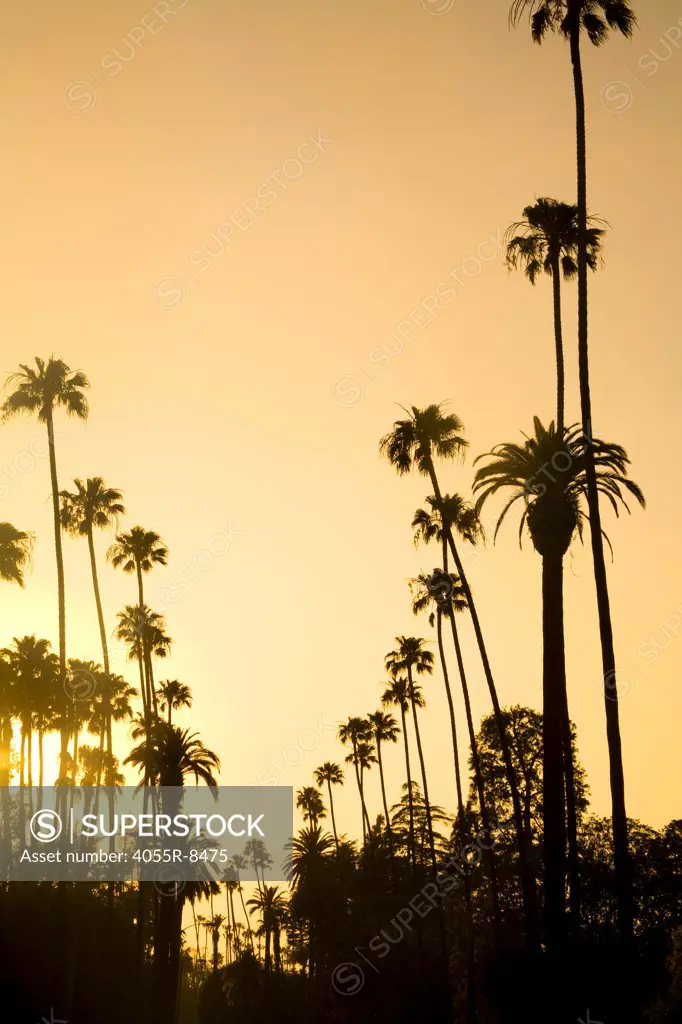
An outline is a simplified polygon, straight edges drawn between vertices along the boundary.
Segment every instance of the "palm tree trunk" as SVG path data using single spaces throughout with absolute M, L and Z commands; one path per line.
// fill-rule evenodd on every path
M 237 880 L 239 888 L 240 898 L 245 919 L 252 953 L 254 952 L 254 946 L 253 935 L 248 914 L 247 911 L 244 900 L 243 890 L 238 875 Z
M 230 888 L 229 895 L 229 899 L 231 911 L 232 925 L 232 938 L 233 948 L 236 956 L 237 946 L 237 924 L 235 914 L 233 898 L 233 890 Z
M 564 687 L 562 713 L 562 748 L 566 797 L 566 817 L 568 845 L 569 903 L 571 927 L 574 936 L 578 933 L 580 926 L 580 908 L 581 904 L 579 854 L 577 835 L 577 815 L 574 770 L 574 754 L 566 687 Z
M 569 859 L 570 897 L 571 922 L 574 931 L 578 931 L 580 914 L 580 889 L 577 838 L 577 821 L 571 731 L 567 692 L 564 687 L 562 715 L 562 743 L 563 749 Z M 557 429 L 559 433 L 563 432 L 565 421 L 564 401 L 565 397 L 565 385 L 561 301 L 561 272 L 559 256 L 557 252 L 552 259 L 553 310 L 557 373 Z
M 428 839 L 431 859 L 434 876 L 437 872 L 437 867 L 431 813 L 426 772 L 417 714 L 417 709 L 414 697 L 412 671 L 411 666 L 408 666 L 408 677 L 410 692 L 410 698 L 419 760 L 422 778 L 424 793 L 424 798 Z
M 445 684 L 450 716 L 455 771 L 459 827 L 459 839 L 462 851 L 466 846 L 466 828 L 455 714 L 444 648 L 442 630 L 442 610 L 437 608 L 437 639 L 442 670 Z M 475 935 L 471 889 L 469 874 L 465 873 L 464 878 L 468 965 L 467 984 L 467 995 L 468 1019 L 471 1024 L 477 1019 L 475 988 Z M 447 560 L 443 571 L 447 571 Z
M 610 606 L 592 439 L 591 400 L 589 380 L 587 254 L 587 187 L 585 103 L 580 50 L 580 22 L 576 5 L 572 1 L 569 5 L 572 22 L 569 35 L 576 108 L 577 187 L 579 231 L 578 236 L 578 355 L 582 426 L 585 442 L 587 497 L 597 600 L 602 661 L 611 794 L 614 860 L 616 883 L 618 928 L 622 938 L 629 942 L 633 929 L 633 899 L 631 867 L 628 846 L 628 829 L 618 703 L 616 689 L 616 669 Z
M 557 949 L 561 945 L 565 928 L 565 829 L 564 772 L 562 744 L 563 694 L 565 687 L 565 663 L 563 613 L 563 570 L 561 554 L 544 554 L 542 577 L 543 622 L 543 791 L 544 899 L 545 941 L 548 949 Z
M 66 676 L 66 624 L 64 567 L 62 550 L 59 499 L 59 491 L 57 471 L 53 414 L 52 407 L 48 406 L 46 414 L 46 421 L 48 436 L 48 445 L 53 511 L 58 590 L 58 620 L 59 644 L 60 687 L 64 687 Z M 65 768 L 69 736 L 65 724 L 61 731 L 61 759 Z
M 151 659 L 148 651 L 142 623 L 142 610 L 144 606 L 143 579 L 140 563 L 136 563 L 136 574 L 138 586 L 138 604 L 140 619 L 139 627 L 140 631 L 141 657 L 144 668 L 144 679 L 146 684 L 147 694 L 147 702 L 150 716 L 154 713 L 154 719 L 155 725 L 158 721 L 158 709 L 155 696 L 152 691 L 153 685 L 151 679 Z
M 553 307 L 555 346 L 556 353 L 557 395 L 557 429 L 559 433 L 563 432 L 565 419 L 565 376 L 562 331 L 561 302 L 561 286 L 559 254 L 557 253 L 552 259 Z
M 359 770 L 357 758 L 357 746 L 355 741 L 353 739 L 353 761 L 356 780 L 361 803 L 363 838 L 363 845 L 367 837 L 367 829 L 366 824 L 367 814 L 364 801 L 363 790 Z
M 393 864 L 394 855 L 393 842 L 393 836 L 392 832 L 389 812 L 387 802 L 383 766 L 383 761 L 381 749 L 381 742 L 376 735 L 377 758 L 379 767 L 382 800 L 385 816 L 389 847 L 389 852 L 391 863 Z
M 483 850 L 490 879 L 495 933 L 499 937 L 501 930 L 501 918 L 497 869 L 492 845 L 490 841 L 492 833 L 488 805 L 484 787 L 478 746 L 472 712 L 468 685 L 458 633 L 454 616 L 454 608 L 450 615 L 452 635 L 463 693 L 475 783 L 478 797 L 481 820 L 486 839 Z
M 328 777 L 327 781 L 330 811 L 332 822 L 334 838 L 337 851 L 339 846 L 333 803 L 333 799 L 330 779 Z
M 476 608 L 464 569 L 449 525 L 445 524 L 448 543 L 464 593 L 471 618 L 492 703 L 495 720 L 499 736 L 507 780 L 512 800 L 514 821 L 519 854 L 526 935 L 529 945 L 535 949 L 539 943 L 537 925 L 537 909 L 535 883 L 532 872 L 531 851 L 525 834 L 517 781 L 512 761 L 498 697 Z M 429 467 L 429 475 L 437 501 L 442 509 L 442 495 L 432 461 Z
M 409 826 L 408 848 L 411 864 L 413 879 L 416 879 L 416 866 L 415 851 L 414 828 L 414 815 L 412 791 L 412 784 L 409 751 L 408 734 L 407 734 L 405 710 L 401 703 L 400 707 L 404 742 L 406 769 L 408 792 Z
M 90 524 L 87 535 L 90 558 L 93 587 L 95 599 L 102 650 L 104 671 L 108 676 L 110 673 L 110 666 L 106 633 L 96 564 L 96 559 L 92 527 Z

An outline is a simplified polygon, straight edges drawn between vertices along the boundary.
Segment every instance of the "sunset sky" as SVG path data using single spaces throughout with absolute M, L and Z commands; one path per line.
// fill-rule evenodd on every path
M 308 785 L 316 765 L 344 757 L 334 737 L 339 720 L 376 710 L 384 681 L 383 658 L 397 634 L 433 635 L 411 612 L 406 579 L 437 564 L 438 552 L 412 547 L 410 519 L 428 491 L 420 478 L 399 479 L 378 454 L 378 442 L 404 406 L 448 400 L 465 425 L 471 451 L 463 466 L 442 467 L 444 488 L 470 494 L 473 457 L 553 416 L 555 394 L 550 284 L 505 271 L 499 237 L 537 195 L 575 201 L 573 96 L 568 49 L 558 38 L 533 46 L 527 25 L 510 31 L 504 0 L 234 1 L 186 0 L 98 5 L 69 0 L 6 6 L 0 15 L 3 147 L 2 372 L 52 352 L 91 377 L 88 424 L 57 419 L 60 486 L 97 474 L 125 493 L 126 528 L 138 523 L 161 534 L 170 549 L 169 565 L 145 579 L 149 603 L 166 614 L 174 655 L 156 678 L 180 678 L 194 688 L 195 708 L 182 716 L 223 759 L 222 783 Z M 641 25 L 633 38 L 585 48 L 590 210 L 609 221 L 604 268 L 590 278 L 590 340 L 595 433 L 626 446 L 648 508 L 605 524 L 616 554 L 609 573 L 619 669 L 628 813 L 657 827 L 681 815 L 682 625 L 679 441 L 682 431 L 679 326 L 679 105 L 682 83 L 682 6 L 636 4 Z M 467 559 L 501 701 L 541 706 L 540 559 L 510 521 L 493 545 Z M 2 643 L 30 632 L 57 640 L 56 586 L 47 459 L 39 425 L 28 418 L 5 425 L 0 435 L 0 518 L 37 534 L 34 567 L 25 590 L 2 587 Z M 565 566 L 570 707 L 597 814 L 610 812 L 602 684 L 590 553 L 576 542 Z M 65 539 L 69 656 L 101 659 L 85 542 Z M 439 673 L 426 684 L 423 736 L 434 801 L 453 810 L 455 795 L 445 697 Z M 134 580 L 104 565 L 107 535 L 96 538 L 107 625 L 135 597 Z M 579 417 L 573 286 L 565 290 L 568 422 Z M 462 624 L 477 720 L 490 708 L 469 626 Z M 340 830 L 358 835 L 360 816 L 350 774 L 336 814 Z M 399 747 L 386 754 L 391 798 L 398 799 L 404 761 Z M 370 815 L 381 810 L 377 772 L 368 779 Z M 113 663 L 135 685 L 136 669 Z

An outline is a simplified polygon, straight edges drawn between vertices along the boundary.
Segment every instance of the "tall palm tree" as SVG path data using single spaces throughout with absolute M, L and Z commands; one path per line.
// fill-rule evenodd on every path
M 128 647 L 128 660 L 136 660 L 138 664 L 140 684 L 140 692 L 142 701 L 144 726 L 146 733 L 150 735 L 152 728 L 151 709 L 145 669 L 145 658 L 142 635 L 145 612 L 149 610 L 145 607 L 128 605 L 116 615 L 118 622 L 115 631 L 115 637 Z
M 213 914 L 207 921 L 205 926 L 212 940 L 212 968 L 214 973 L 218 971 L 219 967 L 219 942 L 221 929 L 226 919 L 222 914 Z
M 149 765 L 153 777 L 157 778 L 161 787 L 182 787 L 186 777 L 192 776 L 197 784 L 200 780 L 213 789 L 217 786 L 215 773 L 220 767 L 220 758 L 205 746 L 196 733 L 161 721 L 156 724 L 151 735 L 129 753 L 124 762 L 144 770 Z
M 173 803 L 187 778 L 193 778 L 197 784 L 201 781 L 213 790 L 217 787 L 216 773 L 221 765 L 217 755 L 205 746 L 196 734 L 159 720 L 151 732 L 130 753 L 124 762 L 141 770 L 144 780 L 151 779 L 157 781 L 161 787 L 172 787 L 168 800 Z M 172 897 L 166 892 L 160 900 L 154 959 L 154 1023 L 159 1024 L 176 1020 L 180 972 L 182 932 L 182 917 L 186 887 Z
M 58 614 L 60 679 L 63 685 L 66 678 L 66 619 L 64 565 L 62 552 L 58 480 L 55 443 L 54 416 L 56 409 L 63 408 L 67 414 L 82 420 L 87 419 L 88 405 L 84 392 L 90 386 L 87 377 L 80 371 L 73 372 L 63 360 L 51 356 L 47 361 L 35 356 L 35 368 L 26 364 L 20 364 L 20 371 L 7 377 L 6 387 L 13 389 L 3 404 L 2 413 L 4 419 L 21 414 L 36 414 L 39 422 L 44 423 L 47 429 L 49 461 L 51 482 L 58 591 Z M 61 756 L 66 759 L 68 736 L 63 731 L 61 741 Z
M 405 756 L 409 819 L 408 853 L 411 863 L 413 880 L 416 876 L 415 840 L 414 833 L 414 809 L 412 795 L 412 783 L 408 736 L 406 722 L 406 716 L 410 707 L 409 683 L 406 677 L 392 677 L 381 698 L 383 706 L 393 706 L 398 708 L 400 712 Z
M 358 745 L 368 741 L 371 734 L 371 728 L 367 720 L 358 716 L 350 716 L 347 721 L 339 726 L 338 737 L 341 743 L 345 745 L 350 744 L 351 748 L 351 753 L 345 760 L 354 765 L 356 780 L 361 803 L 363 832 L 363 840 L 366 839 L 370 826 L 364 796 L 364 791 L 358 756 Z
M 60 517 L 63 528 L 72 535 L 87 537 L 94 593 L 102 648 L 104 672 L 109 674 L 110 670 L 108 647 L 98 577 L 94 541 L 94 528 L 105 529 L 118 525 L 118 519 L 125 512 L 120 491 L 114 488 L 107 487 L 101 477 L 87 478 L 84 484 L 79 478 L 74 479 L 75 490 L 71 492 L 64 490 L 60 492 L 61 506 Z
M 430 808 L 427 777 L 417 714 L 417 709 L 425 707 L 425 702 L 419 686 L 413 675 L 431 674 L 433 670 L 434 655 L 423 646 L 427 642 L 421 638 L 401 636 L 397 636 L 395 639 L 397 647 L 385 656 L 385 666 L 390 676 L 399 677 L 406 673 L 408 681 L 408 695 L 412 712 L 423 786 L 428 835 L 433 871 L 436 872 L 436 859 L 433 830 Z
M 160 710 L 168 712 L 168 724 L 172 726 L 172 713 L 182 708 L 191 708 L 191 691 L 186 683 L 182 683 L 176 679 L 168 679 L 164 682 L 159 684 L 158 697 Z
M 393 858 L 393 838 L 387 802 L 383 767 L 382 748 L 382 743 L 396 743 L 399 735 L 399 730 L 395 716 L 380 709 L 369 714 L 367 719 L 373 729 L 373 737 L 376 748 L 379 771 L 383 805 L 391 859 Z
M 417 614 L 435 604 L 436 610 L 430 612 L 429 621 L 432 627 L 436 620 L 439 654 L 449 708 L 455 773 L 458 814 L 457 820 L 459 835 L 460 849 L 464 850 L 467 844 L 466 821 L 455 714 L 442 635 L 442 619 L 444 614 L 454 619 L 455 604 L 461 609 L 465 607 L 459 582 L 455 575 L 436 569 L 430 577 L 422 574 L 409 582 L 413 598 L 413 613 Z M 468 974 L 466 979 L 468 1019 L 474 1021 L 477 1015 L 475 991 L 475 938 L 471 882 L 467 872 L 464 876 L 465 906 L 467 931 Z M 495 934 L 499 937 L 500 921 L 499 902 L 496 871 L 491 843 L 485 842 L 485 855 L 490 876 L 493 902 Z M 487 832 L 489 832 L 489 821 L 484 803 L 482 818 Z M 444 545 L 444 564 L 447 571 L 447 547 Z M 478 754 L 476 750 L 476 761 L 478 764 Z M 461 661 L 461 654 L 458 649 L 458 655 Z
M 458 416 L 450 414 L 442 404 L 419 409 L 411 406 L 406 419 L 395 421 L 393 430 L 380 440 L 380 451 L 401 476 L 413 469 L 430 480 L 437 508 L 442 509 L 444 498 L 435 469 L 435 459 L 454 459 L 463 455 L 468 443 L 462 436 L 463 426 Z M 514 824 L 518 847 L 521 873 L 525 924 L 529 944 L 535 948 L 538 943 L 535 882 L 533 875 L 531 852 L 524 832 L 522 812 L 519 793 L 498 697 L 476 606 L 448 518 L 443 515 L 443 525 L 448 546 L 452 555 L 473 626 L 497 724 L 514 812 Z
M 172 724 L 172 712 L 183 707 L 191 708 L 193 699 L 192 692 L 188 685 L 177 680 L 167 680 L 159 684 L 157 695 L 159 707 L 161 711 L 167 711 L 168 715 L 167 721 L 169 725 Z
M 31 534 L 18 530 L 11 524 L 7 522 L 0 522 L 0 580 L 8 582 L 14 582 L 23 588 L 25 572 L 30 563 L 33 538 Z
M 463 695 L 471 755 L 483 829 L 488 839 L 484 846 L 484 855 L 490 879 L 494 924 L 498 936 L 501 925 L 497 871 L 491 838 L 490 820 L 467 679 L 456 621 L 456 614 L 465 611 L 467 606 L 463 586 L 457 575 L 449 572 L 447 535 L 445 524 L 462 540 L 473 545 L 483 538 L 484 532 L 476 509 L 458 494 L 443 496 L 440 506 L 433 495 L 427 498 L 427 508 L 416 509 L 412 523 L 415 547 L 421 542 L 427 544 L 434 540 L 441 545 L 442 568 L 433 572 L 430 577 L 419 576 L 413 583 L 413 610 L 415 614 L 436 604 L 437 637 L 449 708 L 457 787 L 458 807 L 463 804 L 463 792 L 461 784 L 454 705 L 450 688 L 442 635 L 442 617 L 449 619 Z M 465 816 L 460 812 L 461 829 L 465 824 Z M 464 847 L 466 841 L 463 832 L 460 838 Z M 432 625 L 433 611 L 429 617 Z
M 146 605 L 141 606 L 126 606 L 123 612 L 118 613 L 118 623 L 115 633 L 116 637 L 127 645 L 130 659 L 137 659 L 140 673 L 140 678 L 143 695 L 143 711 L 149 718 L 151 724 L 159 720 L 157 697 L 157 692 L 153 686 L 152 656 L 166 657 L 172 642 L 165 632 L 165 618 L 159 613 L 154 612 Z
M 334 811 L 332 791 L 332 785 L 343 785 L 344 777 L 343 769 L 336 763 L 328 761 L 315 770 L 314 777 L 316 785 L 321 788 L 326 784 L 327 786 L 334 839 L 337 849 L 339 844 Z
M 287 902 L 284 894 L 279 892 L 278 887 L 265 885 L 262 890 L 258 891 L 252 898 L 247 901 L 247 906 L 251 908 L 251 915 L 258 913 L 261 918 L 265 941 L 264 964 L 266 971 L 270 971 L 272 967 L 271 946 L 271 939 L 274 938 L 274 970 L 279 970 L 281 966 L 279 943 L 279 934 L 286 915 Z
M 69 737 L 69 725 L 65 722 L 66 700 L 63 689 L 55 687 L 55 682 L 58 677 L 58 659 L 50 650 L 50 642 L 31 635 L 13 639 L 12 646 L 0 652 L 7 663 L 12 682 L 12 710 L 20 724 L 20 743 L 19 786 L 33 786 L 33 732 L 37 726 L 39 733 L 40 785 L 42 789 L 42 752 L 43 714 L 49 707 L 49 699 L 45 694 L 58 693 L 60 697 L 60 717 L 54 720 L 61 726 L 62 735 Z M 24 816 L 25 812 L 24 795 L 19 793 L 19 821 L 20 837 L 24 836 Z M 29 790 L 29 811 L 32 811 L 32 795 Z M 67 766 L 67 755 L 61 763 L 62 770 Z
M 116 535 L 115 543 L 111 545 L 107 553 L 107 558 L 115 568 L 121 568 L 124 573 L 135 573 L 138 591 L 138 605 L 141 609 L 145 606 L 144 599 L 143 574 L 149 573 L 155 565 L 167 565 L 168 551 L 160 536 L 155 531 L 148 531 L 140 526 L 134 526 L 129 532 Z M 151 661 L 146 638 L 143 638 L 140 648 L 140 657 L 146 681 L 149 707 L 154 709 L 155 718 L 159 716 L 156 705 L 156 696 L 151 677 Z
M 229 864 L 235 873 L 239 893 L 250 942 L 251 951 L 254 952 L 253 934 L 250 925 L 249 918 L 244 901 L 243 888 L 241 884 L 239 872 L 248 869 L 248 860 L 243 854 L 236 854 L 231 857 Z
M 527 527 L 534 546 L 542 558 L 543 630 L 543 792 L 545 899 L 545 926 L 547 944 L 556 948 L 563 938 L 565 876 L 564 738 L 566 722 L 570 730 L 566 684 L 563 608 L 563 560 L 574 534 L 581 534 L 585 514 L 580 504 L 587 494 L 587 443 L 579 427 L 559 433 L 552 422 L 547 430 L 536 416 L 533 434 L 522 444 L 500 444 L 485 457 L 488 461 L 478 469 L 473 489 L 480 494 L 479 505 L 501 490 L 512 492 L 498 519 L 496 533 L 509 510 L 520 500 L 524 503 L 520 528 Z M 645 504 L 639 487 L 625 475 L 629 461 L 623 447 L 592 439 L 591 446 L 596 464 L 598 489 L 618 512 L 618 501 L 627 509 L 624 492 Z M 566 467 L 548 476 L 544 471 L 548 465 Z M 573 760 L 570 749 L 566 760 Z
M 319 821 L 326 816 L 326 812 L 319 790 L 312 786 L 305 786 L 297 792 L 296 807 L 302 810 L 304 821 L 308 822 L 312 828 L 317 827 Z
M 616 679 L 616 666 L 594 452 L 592 448 L 592 423 L 588 339 L 588 226 L 587 201 L 586 113 L 580 42 L 583 31 L 593 45 L 598 46 L 605 42 L 611 29 L 630 39 L 636 25 L 636 16 L 627 0 L 513 0 L 510 18 L 514 24 L 527 9 L 530 13 L 532 38 L 540 44 L 549 31 L 558 31 L 569 43 L 575 101 L 578 222 L 578 351 L 582 427 L 586 442 L 586 483 L 601 646 L 607 738 L 609 757 L 615 873 L 616 877 L 619 931 L 626 941 L 631 938 L 633 926 L 633 896 L 631 867 L 628 846 L 628 831 L 618 701 L 613 699 L 613 684 Z
M 511 225 L 506 234 L 506 263 L 511 270 L 522 266 L 530 283 L 534 284 L 542 272 L 551 276 L 553 288 L 553 305 L 555 348 L 557 375 L 557 425 L 559 431 L 563 430 L 565 419 L 565 384 L 561 303 L 561 277 L 568 281 L 577 275 L 578 229 L 578 206 L 545 197 L 524 208 L 522 220 Z M 593 226 L 597 222 L 593 219 L 587 233 L 587 260 L 589 268 L 594 270 L 598 267 L 603 229 Z

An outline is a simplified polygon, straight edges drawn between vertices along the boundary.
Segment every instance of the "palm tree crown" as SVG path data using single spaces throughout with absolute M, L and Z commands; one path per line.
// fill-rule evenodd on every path
M 89 386 L 88 378 L 80 371 L 73 372 L 63 360 L 50 357 L 47 361 L 35 356 L 36 368 L 20 363 L 20 372 L 9 376 L 7 380 L 7 387 L 15 388 L 2 405 L 2 414 L 5 419 L 20 413 L 36 413 L 40 422 L 47 423 L 55 407 L 63 407 L 68 414 L 81 419 L 87 419 L 88 407 L 84 392 Z
M 326 762 L 314 771 L 314 778 L 317 786 L 321 788 L 324 784 L 343 784 L 344 776 L 343 769 L 336 763 L 330 762 Z
M 69 533 L 87 535 L 94 527 L 105 529 L 118 521 L 118 517 L 124 514 L 125 508 L 121 502 L 122 494 L 117 489 L 107 487 L 101 477 L 87 478 L 84 484 L 80 479 L 74 479 L 75 491 L 71 492 L 64 490 L 60 492 L 61 504 L 61 524 Z
M 24 573 L 30 562 L 33 538 L 30 534 L 16 529 L 12 524 L 5 522 L 0 522 L 0 580 L 17 583 L 23 587 L 24 583 Z
M 536 416 L 533 436 L 527 437 L 524 444 L 500 444 L 484 457 L 490 460 L 477 471 L 473 490 L 480 492 L 478 507 L 498 490 L 510 488 L 512 494 L 497 520 L 495 537 L 509 509 L 520 499 L 525 505 L 520 523 L 519 538 L 527 524 L 534 545 L 541 555 L 555 549 L 564 554 L 576 529 L 582 537 L 582 525 L 586 515 L 580 505 L 587 491 L 585 441 L 582 430 L 575 426 L 559 434 L 553 423 L 546 429 Z M 629 459 L 623 447 L 592 438 L 592 447 L 597 475 L 597 490 L 608 499 L 617 515 L 620 503 L 629 511 L 623 492 L 628 492 L 643 506 L 644 498 L 640 488 L 626 476 Z
M 121 568 L 128 573 L 139 571 L 146 573 L 150 571 L 155 564 L 166 565 L 168 552 L 159 535 L 153 531 L 148 531 L 139 526 L 135 526 L 129 532 L 117 535 L 115 543 L 110 546 L 107 556 L 115 568 Z
M 570 34 L 572 17 L 578 16 L 580 25 L 593 45 L 598 46 L 605 42 L 610 30 L 614 30 L 629 38 L 637 24 L 636 17 L 626 0 L 580 0 L 576 3 L 571 0 L 514 0 L 510 10 L 510 21 L 515 26 L 525 11 L 529 12 L 533 41 L 541 43 L 548 31 L 557 31 L 566 37 Z
M 558 267 L 566 280 L 577 276 L 578 230 L 578 206 L 545 197 L 536 200 L 535 204 L 526 206 L 523 211 L 523 219 L 511 225 L 506 234 L 506 263 L 509 269 L 517 269 L 522 265 L 530 282 L 534 285 L 541 272 L 552 276 Z M 601 239 L 604 233 L 602 228 L 590 226 L 587 232 L 586 246 L 588 266 L 594 271 L 597 267 L 600 259 Z
M 393 430 L 380 440 L 380 451 L 401 476 L 414 468 L 423 475 L 430 475 L 434 457 L 451 458 L 461 456 L 468 443 L 462 436 L 463 424 L 455 414 L 447 413 L 445 403 L 431 405 L 422 410 L 413 406 L 408 412 L 408 419 L 395 421 Z
M 394 676 L 399 675 L 404 672 L 410 673 L 414 671 L 418 674 L 432 673 L 433 669 L 434 655 L 424 647 L 426 640 L 414 637 L 397 636 L 395 640 L 397 645 L 396 649 L 388 653 L 385 658 L 385 666 L 389 673 Z

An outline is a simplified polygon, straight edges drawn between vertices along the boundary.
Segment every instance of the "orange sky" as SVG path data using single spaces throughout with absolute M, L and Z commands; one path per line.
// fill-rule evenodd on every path
M 573 104 L 568 52 L 558 39 L 533 47 L 527 29 L 508 31 L 506 4 L 408 0 L 262 2 L 199 0 L 93 5 L 67 2 L 6 7 L 0 16 L 4 156 L 2 370 L 53 351 L 92 379 L 90 421 L 58 423 L 60 483 L 95 474 L 125 491 L 128 520 L 159 531 L 172 551 L 169 566 L 148 578 L 148 595 L 174 587 L 165 609 L 175 644 L 167 674 L 188 681 L 196 693 L 191 723 L 223 757 L 222 782 L 306 784 L 318 763 L 343 756 L 333 736 L 339 719 L 373 710 L 379 700 L 383 657 L 396 634 L 429 631 L 411 615 L 405 580 L 438 559 L 411 546 L 410 518 L 426 491 L 418 479 L 400 479 L 378 458 L 377 443 L 404 405 L 450 400 L 466 426 L 473 456 L 551 416 L 554 390 L 550 290 L 505 272 L 495 239 L 537 194 L 574 200 Z M 622 717 L 629 813 L 659 826 L 679 814 L 680 745 L 682 626 L 678 515 L 682 487 L 674 472 L 679 434 L 679 99 L 682 80 L 682 7 L 664 0 L 653 11 L 642 4 L 637 36 L 586 53 L 591 210 L 610 221 L 605 268 L 591 281 L 590 313 L 595 431 L 626 446 L 649 509 L 607 526 L 617 554 L 610 572 L 618 663 L 627 682 Z M 501 700 L 540 706 L 540 563 L 529 544 L 519 553 L 513 524 L 470 567 Z M 33 631 L 56 640 L 56 603 L 47 464 L 37 425 L 27 419 L 2 428 L 2 518 L 37 533 L 35 566 L 25 592 L 3 587 L 3 639 Z M 609 808 L 603 704 L 589 552 L 576 545 L 566 567 L 569 697 L 597 813 Z M 100 657 L 85 544 L 66 539 L 69 655 Z M 427 685 L 424 741 L 434 800 L 453 808 L 454 790 L 444 694 L 438 677 Z M 102 564 L 108 538 L 100 537 L 101 579 L 108 624 L 134 595 L 133 582 Z M 568 415 L 578 414 L 573 297 L 567 291 Z M 489 709 L 469 630 L 465 634 L 477 717 Z M 339 827 L 357 834 L 360 820 L 350 784 L 339 798 Z M 447 488 L 468 491 L 472 459 L 443 475 Z M 391 796 L 397 798 L 403 760 L 399 748 L 388 753 Z M 369 777 L 370 811 L 379 812 L 378 778 Z

